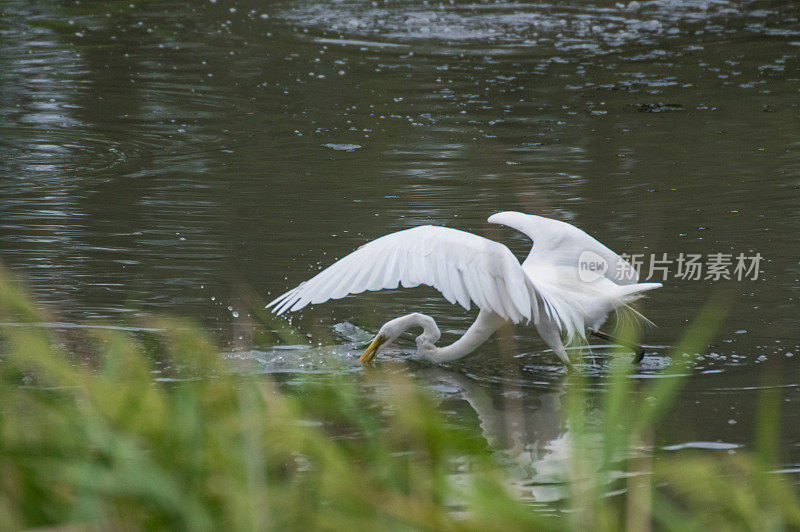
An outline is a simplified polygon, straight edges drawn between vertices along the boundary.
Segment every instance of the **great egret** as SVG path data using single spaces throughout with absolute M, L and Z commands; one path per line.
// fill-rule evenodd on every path
M 435 363 L 453 361 L 469 354 L 485 341 L 502 325 L 508 323 L 533 322 L 542 338 L 564 364 L 571 365 L 564 346 L 586 338 L 586 327 L 595 332 L 604 323 L 609 313 L 638 299 L 646 291 L 660 287 L 661 283 L 638 283 L 638 273 L 628 262 L 580 229 L 566 222 L 515 212 L 500 212 L 489 217 L 487 222 L 505 225 L 526 234 L 533 242 L 532 250 L 522 265 L 505 245 L 464 231 L 438 226 L 425 225 L 392 233 L 369 242 L 268 304 L 278 314 L 369 290 L 426 285 L 436 288 L 452 304 L 457 303 L 468 310 L 473 302 L 481 309 L 476 320 L 459 340 L 443 348 L 434 344 L 442 335 L 433 318 L 417 312 L 387 321 L 360 358 L 363 363 L 373 360 L 383 345 L 394 340 L 410 327 L 421 327 L 424 332 L 415 339 L 420 355 Z

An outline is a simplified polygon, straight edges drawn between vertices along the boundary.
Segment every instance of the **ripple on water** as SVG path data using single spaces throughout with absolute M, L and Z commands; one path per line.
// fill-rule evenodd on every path
M 688 449 L 719 450 L 732 450 L 744 447 L 741 444 L 733 443 L 706 441 L 693 441 L 664 446 L 661 449 L 668 451 L 674 451 Z
M 34 126 L 28 127 L 2 127 L 3 136 L 0 140 L 0 150 L 7 159 L 5 164 L 13 173 L 43 175 L 50 174 L 68 184 L 75 181 L 75 176 L 82 179 L 102 174 L 111 175 L 110 169 L 116 173 L 124 173 L 128 168 L 131 172 L 141 165 L 143 160 L 150 160 L 152 151 L 159 146 L 157 139 L 144 139 L 116 141 L 108 136 L 73 128 L 42 128 Z
M 738 18 L 751 32 L 767 34 L 786 33 L 786 28 L 774 27 L 780 12 L 775 9 L 765 9 L 755 2 L 725 1 L 692 1 L 656 0 L 642 4 L 635 1 L 610 5 L 596 5 L 573 2 L 535 3 L 504 1 L 490 3 L 406 1 L 399 2 L 367 3 L 356 0 L 330 0 L 294 3 L 275 13 L 275 17 L 301 28 L 325 35 L 337 35 L 339 39 L 321 38 L 318 42 L 347 44 L 360 47 L 386 46 L 433 41 L 448 43 L 529 46 L 590 54 L 606 53 L 626 44 L 652 44 L 682 35 L 722 34 L 738 30 L 729 22 Z M 495 48 L 494 53 L 505 53 L 502 48 Z
M 356 144 L 344 144 L 330 143 L 326 143 L 321 146 L 331 149 L 335 151 L 342 151 L 351 152 L 356 150 L 362 148 L 362 145 Z

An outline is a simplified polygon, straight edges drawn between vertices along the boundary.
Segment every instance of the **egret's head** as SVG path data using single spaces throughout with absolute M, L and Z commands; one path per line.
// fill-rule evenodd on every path
M 399 317 L 388 322 L 383 325 L 373 340 L 359 359 L 360 362 L 371 362 L 377 356 L 379 348 L 385 344 L 390 343 L 399 337 L 405 329 L 404 324 Z

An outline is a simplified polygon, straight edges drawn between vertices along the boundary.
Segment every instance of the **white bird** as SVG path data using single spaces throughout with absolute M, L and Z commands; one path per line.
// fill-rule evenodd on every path
M 472 302 L 481 308 L 477 318 L 460 339 L 448 346 L 436 347 L 441 334 L 433 318 L 416 312 L 386 322 L 359 360 L 364 362 L 373 360 L 381 346 L 396 339 L 409 328 L 421 327 L 424 332 L 416 338 L 419 354 L 436 364 L 462 358 L 473 351 L 506 323 L 533 323 L 542 338 L 564 364 L 570 365 L 565 346 L 586 339 L 586 329 L 606 339 L 614 338 L 597 331 L 612 311 L 628 305 L 649 290 L 661 287 L 661 283 L 638 283 L 638 273 L 628 262 L 580 229 L 566 222 L 515 212 L 500 212 L 489 217 L 487 222 L 505 225 L 524 233 L 533 241 L 533 248 L 522 265 L 505 245 L 474 234 L 446 227 L 425 225 L 389 234 L 369 242 L 268 304 L 276 314 L 300 310 L 309 304 L 317 304 L 366 291 L 403 287 L 408 288 L 424 284 L 436 288 L 452 304 L 457 303 L 469 311 Z

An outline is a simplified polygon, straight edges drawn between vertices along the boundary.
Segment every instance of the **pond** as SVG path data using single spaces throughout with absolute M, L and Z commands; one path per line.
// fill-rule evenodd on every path
M 791 1 L 496 2 L 360 1 L 42 1 L 10 1 L 0 6 L 0 258 L 50 310 L 49 328 L 147 327 L 147 317 L 160 313 L 193 317 L 224 347 L 224 357 L 247 361 L 284 384 L 340 371 L 362 376 L 356 357 L 384 321 L 416 309 L 436 317 L 448 342 L 465 330 L 477 314 L 449 305 L 430 287 L 369 293 L 307 308 L 289 321 L 268 317 L 263 304 L 373 238 L 420 224 L 445 225 L 498 239 L 523 258 L 531 244 L 522 234 L 485 223 L 488 216 L 503 209 L 538 214 L 574 223 L 617 252 L 641 258 L 644 276 L 664 283 L 638 307 L 656 326 L 643 331 L 648 353 L 636 379 L 656 379 L 686 327 L 710 299 L 721 302 L 726 318 L 706 351 L 688 354 L 697 363 L 657 445 L 668 449 L 697 448 L 724 453 L 752 447 L 758 398 L 765 387 L 779 387 L 781 395 L 781 460 L 784 472 L 800 472 L 800 128 L 800 20 Z M 415 360 L 410 338 L 378 360 L 378 368 L 414 375 L 440 399 L 444 414 L 481 427 L 487 442 L 520 458 L 540 479 L 562 460 L 564 371 L 531 327 L 517 327 L 459 362 L 440 369 Z M 592 394 L 601 394 L 608 349 L 601 343 L 585 366 Z M 695 277 L 679 269 L 689 255 L 699 255 L 705 269 Z M 761 259 L 748 271 L 736 270 L 739 256 Z M 558 497 L 558 492 L 532 489 L 535 500 Z M 708 261 L 723 265 L 723 274 L 715 274 Z

